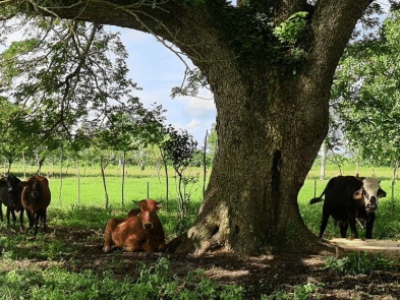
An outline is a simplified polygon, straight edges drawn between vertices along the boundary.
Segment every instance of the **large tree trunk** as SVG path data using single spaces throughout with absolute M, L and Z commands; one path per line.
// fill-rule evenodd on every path
M 61 0 L 65 7 L 54 9 L 62 17 L 132 28 L 152 33 L 173 43 L 188 56 L 207 78 L 215 98 L 218 115 L 217 123 L 218 145 L 213 168 L 205 199 L 194 225 L 188 232 L 188 238 L 178 247 L 177 252 L 184 252 L 192 246 L 200 253 L 214 247 L 222 247 L 226 250 L 250 254 L 264 252 L 272 247 L 292 251 L 317 245 L 319 240 L 307 229 L 299 213 L 297 196 L 328 129 L 328 110 L 329 94 L 335 69 L 356 23 L 372 0 L 320 0 L 309 6 L 305 0 L 280 0 L 268 1 L 260 0 L 238 1 L 244 5 L 253 4 L 259 11 L 250 16 L 225 1 L 207 0 L 188 5 L 188 1 L 166 1 L 161 4 L 136 6 L 131 9 L 123 0 L 79 2 L 72 0 Z M 276 51 L 260 53 L 271 45 L 262 43 L 269 33 L 257 36 L 261 24 L 256 21 L 273 10 L 274 25 L 278 25 L 292 14 L 306 9 L 309 13 L 300 46 L 304 52 L 304 56 L 293 64 L 286 50 L 288 45 L 283 45 L 272 38 L 268 40 Z M 252 51 L 248 51 L 249 44 L 253 46 Z
M 219 115 L 217 119 L 218 145 L 213 168 L 205 199 L 195 223 L 188 233 L 199 253 L 222 244 L 225 250 L 248 253 L 257 253 L 272 247 L 290 249 L 312 246 L 317 239 L 305 226 L 298 209 L 297 196 L 328 129 L 328 101 L 317 107 L 311 97 L 328 97 L 323 94 L 329 92 L 329 87 L 319 89 L 319 95 L 312 95 L 305 77 L 282 78 L 274 83 L 262 84 L 260 78 L 267 78 L 271 75 L 264 69 L 265 75 L 261 76 L 253 73 L 257 67 L 227 65 L 223 67 L 227 78 L 216 68 L 212 67 L 207 70 L 211 82 L 215 82 L 213 77 L 221 79 L 219 86 L 212 85 Z M 186 250 L 186 245 L 182 245 L 178 251 Z

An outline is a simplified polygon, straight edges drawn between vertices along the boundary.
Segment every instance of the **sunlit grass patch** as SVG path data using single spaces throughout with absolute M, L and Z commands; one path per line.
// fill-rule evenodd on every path
M 54 260 L 69 256 L 76 253 L 76 249 L 73 249 L 70 244 L 63 240 L 55 237 L 54 234 L 45 234 L 39 233 L 36 237 L 31 235 L 30 233 L 21 233 L 17 234 L 0 235 L 0 245 L 1 257 L 5 259 L 12 259 L 14 260 L 25 259 Z
M 203 277 L 198 273 L 192 272 L 190 280 L 177 280 L 174 275 L 169 262 L 167 258 L 160 258 L 154 265 L 150 266 L 139 264 L 136 278 L 125 276 L 117 280 L 111 270 L 103 270 L 100 274 L 90 270 L 83 270 L 78 273 L 67 270 L 60 266 L 52 265 L 45 269 L 41 269 L 34 266 L 7 271 L 0 270 L 0 285 L 2 289 L 1 299 L 78 299 L 136 299 L 140 300 L 165 299 L 214 299 L 237 300 L 244 299 L 244 288 L 235 285 L 222 287 L 218 283 Z

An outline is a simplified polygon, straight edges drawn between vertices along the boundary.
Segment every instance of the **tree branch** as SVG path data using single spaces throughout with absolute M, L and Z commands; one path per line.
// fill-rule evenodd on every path
M 205 61 L 209 61 L 211 51 L 218 52 L 213 41 L 221 39 L 221 32 L 215 28 L 213 22 L 210 22 L 211 16 L 205 4 L 191 5 L 185 5 L 183 0 L 167 1 L 158 3 L 154 6 L 152 1 L 139 1 L 134 4 L 126 5 L 127 1 L 123 0 L 73 0 L 47 1 L 43 4 L 36 0 L 26 0 L 20 4 L 16 4 L 16 0 L 11 2 L 15 5 L 19 5 L 19 10 L 28 14 L 40 14 L 54 16 L 61 18 L 92 22 L 100 24 L 111 25 L 134 29 L 152 34 L 161 43 L 164 39 L 176 45 L 188 55 L 192 60 Z M 219 59 L 233 59 L 230 57 L 222 57 Z M 28 7 L 23 3 L 29 3 Z M 200 35 L 206 38 L 202 38 L 198 35 Z
M 307 55 L 307 68 L 306 72 L 314 78 L 317 84 L 323 81 L 331 82 L 338 62 L 343 53 L 345 47 L 357 22 L 362 16 L 364 11 L 373 0 L 337 0 L 334 5 L 330 0 L 320 0 L 312 17 L 311 26 L 312 36 L 312 43 Z

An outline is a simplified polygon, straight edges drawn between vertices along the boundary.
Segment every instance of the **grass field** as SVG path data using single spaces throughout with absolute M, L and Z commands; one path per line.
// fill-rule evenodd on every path
M 76 169 L 69 168 L 61 181 L 59 176 L 50 165 L 43 168 L 43 175 L 51 171 L 53 175 L 49 178 L 52 195 L 52 202 L 49 208 L 49 223 L 61 226 L 80 226 L 96 228 L 103 228 L 110 217 L 125 215 L 127 211 L 135 206 L 131 200 L 140 200 L 149 197 L 158 200 L 163 200 L 163 208 L 160 213 L 160 217 L 169 235 L 173 236 L 182 232 L 190 223 L 195 218 L 196 212 L 203 199 L 203 177 L 201 168 L 189 168 L 184 175 L 197 177 L 198 183 L 187 185 L 187 192 L 190 196 L 190 215 L 186 220 L 176 221 L 179 219 L 177 205 L 178 194 L 177 189 L 177 181 L 172 170 L 169 170 L 169 192 L 168 213 L 165 193 L 165 177 L 163 172 L 152 169 L 142 171 L 137 167 L 129 167 L 125 178 L 124 199 L 125 206 L 122 206 L 122 168 L 116 167 L 110 167 L 106 169 L 106 180 L 110 209 L 104 211 L 105 203 L 105 196 L 102 178 L 98 168 L 80 168 L 80 196 L 78 200 L 78 179 L 76 175 Z M 374 232 L 374 238 L 400 238 L 400 185 L 395 185 L 395 213 L 391 215 L 390 204 L 392 195 L 391 186 L 391 177 L 392 171 L 388 168 L 368 168 L 364 167 L 357 170 L 361 176 L 376 176 L 382 180 L 381 186 L 387 193 L 387 197 L 380 200 Z M 319 180 L 319 169 L 316 165 L 310 172 L 304 185 L 299 194 L 298 201 L 301 214 L 306 224 L 314 233 L 318 234 L 322 211 L 322 202 L 312 206 L 308 204 L 310 199 L 321 194 L 328 180 Z M 325 234 L 326 238 L 339 237 L 339 229 L 333 226 L 333 222 L 329 222 Z M 326 173 L 327 178 L 339 175 L 339 169 L 335 166 L 327 166 Z M 355 169 L 351 166 L 343 166 L 343 175 L 355 175 Z M 22 166 L 16 166 L 14 172 L 22 178 L 21 174 Z M 27 168 L 28 174 L 35 172 L 35 167 Z M 360 235 L 364 236 L 364 232 L 360 229 Z
M 195 269 L 183 261 L 183 271 L 177 271 L 180 260 L 175 260 L 173 269 L 167 258 L 162 258 L 155 262 L 145 262 L 128 259 L 119 253 L 104 255 L 101 249 L 105 225 L 110 218 L 124 215 L 135 206 L 131 201 L 146 198 L 149 189 L 149 196 L 157 200 L 164 200 L 162 209 L 159 214 L 166 231 L 168 240 L 184 232 L 193 222 L 202 200 L 202 169 L 193 169 L 187 170 L 186 175 L 198 176 L 199 182 L 188 186 L 191 201 L 188 217 L 182 220 L 178 215 L 176 182 L 171 171 L 169 210 L 166 210 L 165 193 L 165 177 L 154 170 L 141 171 L 137 168 L 129 168 L 125 184 L 125 206 L 121 205 L 122 169 L 115 167 L 106 170 L 110 208 L 106 209 L 102 178 L 98 169 L 93 168 L 81 169 L 80 188 L 80 200 L 78 204 L 78 183 L 75 170 L 70 168 L 61 181 L 56 172 L 49 178 L 52 195 L 52 202 L 48 210 L 49 233 L 43 234 L 41 228 L 37 237 L 33 238 L 31 234 L 12 227 L 8 228 L 4 222 L 0 224 L 0 300 L 35 299 L 133 299 L 137 300 L 158 299 L 179 300 L 194 299 L 219 299 L 229 300 L 254 299 L 246 296 L 244 287 L 236 284 L 223 285 L 204 276 L 203 265 Z M 400 239 L 400 196 L 395 196 L 396 208 L 394 215 L 390 214 L 391 184 L 391 170 L 382 168 L 374 170 L 388 196 L 380 201 L 374 233 L 374 238 L 385 239 Z M 309 200 L 322 192 L 328 180 L 319 181 L 319 168 L 314 168 L 310 173 L 299 195 L 298 201 L 301 214 L 306 224 L 314 234 L 318 233 L 322 210 L 322 204 L 309 205 Z M 256 299 L 308 299 L 308 295 L 318 290 L 318 285 L 308 284 L 293 287 L 281 286 L 277 284 L 260 285 L 265 293 L 272 296 L 262 295 Z M 324 238 L 339 237 L 339 231 L 330 221 L 325 232 Z M 327 178 L 338 175 L 337 168 L 331 167 L 327 169 Z M 372 170 L 359 169 L 360 176 L 372 176 Z M 354 175 L 354 169 L 343 167 L 344 175 Z M 22 167 L 17 168 L 12 172 L 23 179 Z M 51 167 L 45 167 L 42 173 L 53 172 Z M 394 195 L 400 195 L 400 187 L 396 186 Z M 27 170 L 28 175 L 36 170 L 32 167 Z M 364 230 L 359 230 L 361 237 L 365 236 Z M 208 271 L 217 268 L 212 265 Z M 245 286 L 249 292 L 251 287 Z

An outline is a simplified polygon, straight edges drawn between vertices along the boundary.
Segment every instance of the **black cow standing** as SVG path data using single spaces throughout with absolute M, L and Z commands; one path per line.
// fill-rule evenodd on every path
M 13 175 L 9 175 L 0 179 L 0 213 L 1 221 L 3 221 L 3 218 L 1 204 L 4 204 L 7 208 L 6 214 L 7 216 L 7 221 L 8 227 L 10 224 L 10 214 L 12 215 L 14 226 L 16 225 L 16 217 L 15 212 L 20 212 L 20 220 L 21 228 L 23 228 L 23 216 L 24 208 L 21 202 L 21 195 L 23 188 L 18 184 L 22 181 Z
M 386 192 L 382 190 L 379 184 L 380 180 L 373 178 L 363 178 L 351 176 L 340 176 L 331 179 L 320 197 L 311 200 L 310 204 L 323 201 L 322 196 L 325 195 L 322 218 L 319 235 L 321 239 L 326 228 L 329 217 L 332 216 L 335 221 L 339 223 L 341 237 L 346 239 L 347 230 L 349 224 L 351 230 L 352 238 L 358 238 L 358 233 L 356 227 L 356 221 L 360 222 L 362 226 L 366 223 L 366 238 L 372 239 L 372 232 L 375 219 L 375 214 L 378 204 L 378 199 L 386 196 Z

